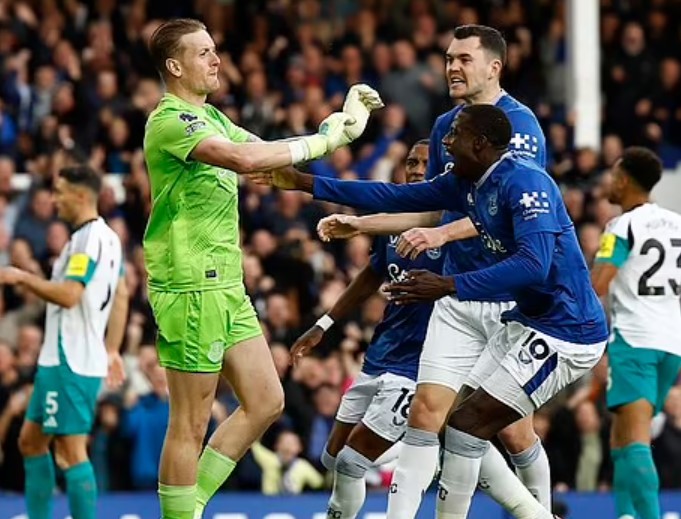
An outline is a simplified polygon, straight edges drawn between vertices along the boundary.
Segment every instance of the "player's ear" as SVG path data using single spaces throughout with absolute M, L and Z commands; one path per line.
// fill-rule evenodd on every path
M 181 66 L 178 60 L 172 58 L 168 58 L 165 63 L 167 71 L 174 77 L 179 78 L 182 74 Z
M 497 59 L 493 59 L 490 63 L 489 71 L 490 73 L 490 79 L 500 77 L 501 71 L 503 67 L 501 60 Z

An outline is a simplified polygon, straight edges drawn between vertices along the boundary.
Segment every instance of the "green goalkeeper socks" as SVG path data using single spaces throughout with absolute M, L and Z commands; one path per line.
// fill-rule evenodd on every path
M 227 479 L 233 471 L 236 465 L 236 462 L 208 445 L 204 450 L 200 458 L 197 473 L 196 505 L 194 519 L 200 519 L 207 503 Z
M 196 485 L 186 486 L 176 486 L 159 483 L 158 490 L 162 519 L 193 519 L 196 500 Z

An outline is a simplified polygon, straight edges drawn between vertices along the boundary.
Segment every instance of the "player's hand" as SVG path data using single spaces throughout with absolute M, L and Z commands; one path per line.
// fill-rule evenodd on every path
M 341 147 L 346 145 L 357 137 L 349 137 L 357 132 L 356 131 L 346 134 L 346 130 L 357 123 L 354 117 L 344 112 L 334 112 L 321 122 L 318 129 L 318 134 L 326 137 L 327 145 L 327 154 L 332 152 Z M 363 128 L 362 129 L 357 136 L 361 135 Z
M 304 356 L 308 354 L 316 346 L 317 346 L 323 337 L 324 331 L 318 326 L 316 325 L 312 327 L 296 340 L 291 351 L 291 362 L 294 366 Z
M 23 281 L 27 274 L 26 272 L 22 270 L 15 267 L 5 267 L 0 269 L 0 284 L 15 285 Z
M 396 251 L 400 256 L 414 260 L 421 253 L 428 249 L 440 247 L 446 243 L 446 238 L 445 233 L 438 228 L 414 228 L 402 233 L 397 243 Z
M 355 84 L 350 89 L 345 99 L 343 107 L 343 112 L 350 115 L 355 120 L 354 124 L 346 127 L 344 132 L 344 136 L 347 141 L 343 144 L 347 144 L 357 139 L 365 130 L 371 111 L 381 108 L 385 105 L 377 92 L 366 84 Z
M 360 234 L 359 223 L 359 219 L 357 216 L 340 214 L 334 214 L 323 218 L 318 222 L 317 231 L 320 238 L 323 242 L 328 242 L 332 239 L 348 239 Z
M 289 168 L 284 168 L 261 172 L 250 173 L 243 175 L 250 181 L 258 185 L 264 185 L 284 190 L 295 190 L 297 185 L 295 179 L 297 172 Z
M 455 291 L 454 281 L 452 277 L 441 276 L 425 270 L 413 270 L 407 272 L 402 281 L 390 283 L 383 289 L 387 294 L 389 300 L 399 305 L 406 304 L 434 301 L 448 295 L 452 295 Z
M 108 371 L 106 381 L 107 384 L 110 389 L 118 389 L 126 379 L 126 375 L 123 360 L 119 352 L 112 352 L 108 354 Z

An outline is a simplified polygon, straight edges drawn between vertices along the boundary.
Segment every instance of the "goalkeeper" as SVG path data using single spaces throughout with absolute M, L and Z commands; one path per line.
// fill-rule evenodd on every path
M 383 106 L 378 94 L 364 85 L 356 85 L 349 92 L 343 112 L 332 114 L 321 123 L 319 133 L 282 142 L 265 142 L 236 125 L 214 107 L 206 104 L 206 96 L 219 88 L 218 70 L 220 61 L 214 43 L 203 24 L 193 19 L 175 19 L 160 26 L 150 40 L 150 52 L 168 90 L 149 119 L 145 131 L 144 150 L 152 190 L 152 210 L 143 239 L 150 301 L 158 327 L 157 347 L 161 364 L 166 368 L 170 399 L 170 418 L 160 463 L 158 492 L 163 519 L 201 518 L 206 503 L 229 476 L 236 463 L 283 410 L 283 392 L 255 312 L 242 284 L 242 258 L 239 242 L 237 174 L 280 168 L 322 156 L 356 139 L 364 131 L 370 110 Z M 212 435 L 205 449 L 201 450 L 220 373 L 229 381 L 241 405 Z

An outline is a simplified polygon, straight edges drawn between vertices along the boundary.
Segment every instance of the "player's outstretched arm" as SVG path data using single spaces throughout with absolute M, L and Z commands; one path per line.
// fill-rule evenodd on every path
M 367 265 L 355 278 L 343 293 L 330 311 L 319 319 L 316 324 L 295 341 L 291 351 L 291 357 L 293 364 L 307 354 L 318 345 L 326 331 L 338 320 L 346 316 L 360 305 L 379 289 L 384 279 L 371 265 Z
M 336 112 L 327 117 L 320 125 L 318 133 L 313 135 L 300 137 L 286 141 L 266 142 L 253 142 L 235 143 L 221 136 L 215 135 L 202 139 L 193 149 L 190 154 L 193 160 L 233 170 L 239 173 L 251 173 L 257 171 L 265 171 L 288 166 L 320 157 L 340 147 L 345 141 L 344 130 L 355 123 L 353 117 L 342 112 Z
M 347 239 L 359 234 L 380 235 L 391 235 L 398 234 L 415 227 L 432 227 L 441 221 L 441 210 L 421 213 L 403 213 L 391 214 L 383 213 L 372 215 L 360 216 L 340 214 L 334 214 L 321 219 L 318 224 L 317 229 L 320 239 L 327 241 L 334 239 Z
M 29 272 L 13 267 L 0 268 L 0 284 L 15 285 L 19 285 L 24 287 L 32 292 L 45 301 L 52 303 L 65 308 L 71 308 L 79 303 L 85 288 L 82 282 L 68 279 L 60 282 L 50 281 Z
M 454 241 L 462 240 L 478 236 L 478 232 L 470 218 L 466 217 L 438 227 L 429 226 L 413 228 L 406 231 L 401 234 L 396 250 L 400 256 L 415 259 L 419 254 L 428 249 L 440 247 L 447 243 Z
M 129 300 L 129 295 L 125 278 L 121 276 L 117 286 L 108 323 L 105 341 L 109 363 L 109 369 L 107 377 L 107 384 L 112 388 L 116 388 L 125 381 L 125 372 L 122 359 L 119 352 L 124 339 L 127 323 Z

